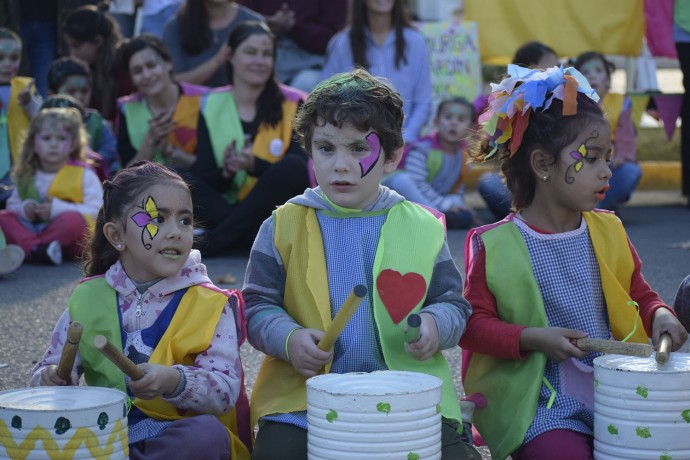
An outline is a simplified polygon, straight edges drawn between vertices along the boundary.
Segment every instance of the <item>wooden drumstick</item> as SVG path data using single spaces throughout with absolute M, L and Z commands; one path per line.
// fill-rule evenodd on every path
M 367 293 L 367 288 L 361 284 L 355 286 L 337 313 L 331 324 L 325 332 L 318 344 L 318 348 L 324 351 L 329 351 L 333 346 L 337 338 L 351 318 L 354 313 Z
M 140 368 L 111 343 L 103 335 L 98 335 L 94 337 L 93 344 L 95 347 L 127 375 L 131 380 L 139 380 L 145 375 L 144 371 Z
M 660 337 L 659 341 L 657 345 L 656 360 L 660 364 L 664 364 L 669 360 L 672 343 L 672 339 L 670 333 L 662 333 Z
M 618 341 L 600 339 L 585 338 L 573 340 L 574 345 L 584 351 L 606 353 L 640 357 L 650 357 L 653 351 L 651 346 L 647 344 L 622 342 Z
M 78 349 L 79 344 L 83 330 L 81 323 L 75 321 L 70 324 L 68 329 L 66 341 L 63 348 L 57 370 L 57 375 L 62 379 L 69 382 Z

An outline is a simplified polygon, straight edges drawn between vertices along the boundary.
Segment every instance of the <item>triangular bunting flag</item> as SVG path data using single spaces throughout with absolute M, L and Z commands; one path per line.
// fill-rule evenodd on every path
M 680 115 L 682 106 L 683 95 L 679 94 L 668 94 L 666 95 L 653 95 L 652 97 L 655 103 L 659 115 L 663 122 L 668 141 L 672 139 L 676 125 L 676 121 Z
M 640 94 L 638 95 L 629 95 L 632 104 L 631 117 L 635 127 L 635 128 L 639 133 L 641 119 L 643 112 L 646 110 L 650 97 L 649 95 Z

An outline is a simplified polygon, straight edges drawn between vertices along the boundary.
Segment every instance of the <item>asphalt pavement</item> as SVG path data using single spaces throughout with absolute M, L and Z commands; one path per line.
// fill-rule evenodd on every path
M 34 364 L 42 355 L 49 342 L 53 326 L 66 307 L 69 296 L 82 274 L 77 263 L 66 263 L 59 267 L 49 266 L 25 265 L 13 274 L 0 279 L 0 391 L 25 387 Z M 629 205 L 621 209 L 619 214 L 643 262 L 642 272 L 649 283 L 668 304 L 672 304 L 678 285 L 690 271 L 690 209 L 679 193 L 639 192 Z M 248 253 L 239 253 L 231 256 L 205 260 L 211 279 L 226 288 L 241 288 Z M 244 343 L 242 350 L 248 392 L 252 388 L 262 357 L 261 353 Z M 463 266 L 463 245 L 467 231 L 453 230 L 448 232 L 448 240 L 454 258 L 462 272 Z M 445 353 L 451 363 L 460 393 L 460 356 L 459 347 Z M 478 215 L 485 220 L 491 219 L 488 210 L 481 208 Z M 481 207 L 476 197 L 469 194 L 468 203 Z M 221 277 L 226 281 L 235 279 L 234 284 L 221 284 Z M 482 451 L 484 458 L 489 458 L 487 452 Z

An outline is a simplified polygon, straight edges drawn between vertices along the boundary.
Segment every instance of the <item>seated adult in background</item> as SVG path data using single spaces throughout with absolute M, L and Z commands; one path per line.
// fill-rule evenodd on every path
M 259 14 L 233 1 L 223 0 L 186 0 L 176 15 L 166 24 L 162 39 L 171 56 L 176 80 L 213 87 L 228 85 L 225 67 L 228 55 L 227 40 L 233 29 L 241 22 L 247 20 L 264 20 Z
M 197 158 L 197 132 L 201 111 L 205 109 L 213 112 L 212 119 L 237 118 L 236 112 L 232 110 L 233 102 L 231 93 L 227 90 L 212 91 L 206 87 L 176 82 L 173 76 L 171 58 L 161 40 L 151 34 L 144 34 L 123 43 L 119 58 L 120 66 L 127 69 L 137 92 L 118 99 L 118 116 L 116 122 L 118 148 L 123 166 L 127 166 L 142 160 L 157 161 L 180 171 L 194 171 Z M 223 149 L 215 151 L 211 150 L 202 152 L 211 156 L 216 154 L 220 165 Z
M 488 172 L 481 175 L 477 183 L 477 190 L 496 220 L 500 220 L 510 213 L 512 198 L 511 194 L 503 179 L 503 175 L 496 172 Z M 522 45 L 515 53 L 512 63 L 525 67 L 530 68 L 534 67 L 544 69 L 559 65 L 559 59 L 555 51 L 549 46 L 537 41 L 531 41 Z M 479 115 L 486 109 L 488 101 L 488 96 L 483 96 L 483 103 L 478 104 L 475 100 L 475 107 L 479 106 Z
M 277 38 L 277 52 L 275 74 L 279 81 L 306 92 L 311 91 L 321 80 L 321 73 L 325 60 L 326 47 L 331 38 L 346 25 L 348 0 L 241 0 L 242 4 L 265 16 L 269 26 Z
M 116 100 L 118 95 L 126 94 L 123 90 L 126 85 L 117 72 L 116 60 L 117 50 L 121 42 L 121 37 L 118 24 L 108 13 L 93 6 L 87 5 L 75 10 L 67 17 L 62 29 L 64 39 L 69 49 L 69 55 L 83 60 L 89 65 L 92 77 L 92 85 L 91 100 L 88 107 L 99 111 L 107 120 L 113 120 L 116 109 Z
M 192 182 L 193 201 L 195 205 L 195 216 L 206 229 L 199 248 L 205 256 L 213 256 L 226 249 L 250 246 L 262 222 L 280 205 L 309 187 L 306 153 L 293 138 L 292 126 L 295 113 L 306 95 L 301 91 L 279 84 L 274 77 L 275 39 L 267 25 L 257 21 L 249 21 L 238 25 L 230 35 L 228 43 L 230 50 L 228 77 L 231 81 L 244 138 L 236 138 L 226 145 L 224 160 L 220 168 L 206 155 L 198 155 L 198 170 L 204 181 Z M 200 123 L 198 152 L 207 151 L 233 128 L 228 121 L 226 131 L 208 130 Z M 206 113 L 203 118 L 209 127 L 213 121 Z
M 322 74 L 323 80 L 336 73 L 349 71 L 356 65 L 363 67 L 376 77 L 386 77 L 400 94 L 404 102 L 403 108 L 405 116 L 403 128 L 403 137 L 406 142 L 410 142 L 420 137 L 421 131 L 428 121 L 431 113 L 431 83 L 429 54 L 423 35 L 413 28 L 405 12 L 403 0 L 393 0 L 385 2 L 374 0 L 351 0 L 350 26 L 333 37 L 328 45 L 325 64 Z

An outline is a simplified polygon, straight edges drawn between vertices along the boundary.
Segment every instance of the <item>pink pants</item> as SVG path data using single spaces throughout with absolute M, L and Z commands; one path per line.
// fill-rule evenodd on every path
M 538 436 L 528 443 L 524 445 L 516 452 L 511 455 L 513 460 L 546 460 L 557 458 L 560 460 L 593 460 L 593 437 L 577 432 L 562 429 L 549 431 Z
M 22 223 L 17 215 L 8 211 L 0 211 L 0 227 L 5 234 L 7 243 L 19 245 L 24 251 L 27 261 L 31 262 L 30 258 L 32 248 L 39 244 L 48 244 L 55 240 L 59 241 L 65 259 L 80 257 L 87 232 L 85 218 L 79 212 L 71 211 L 63 213 L 56 217 L 41 231 L 35 232 L 28 228 Z

